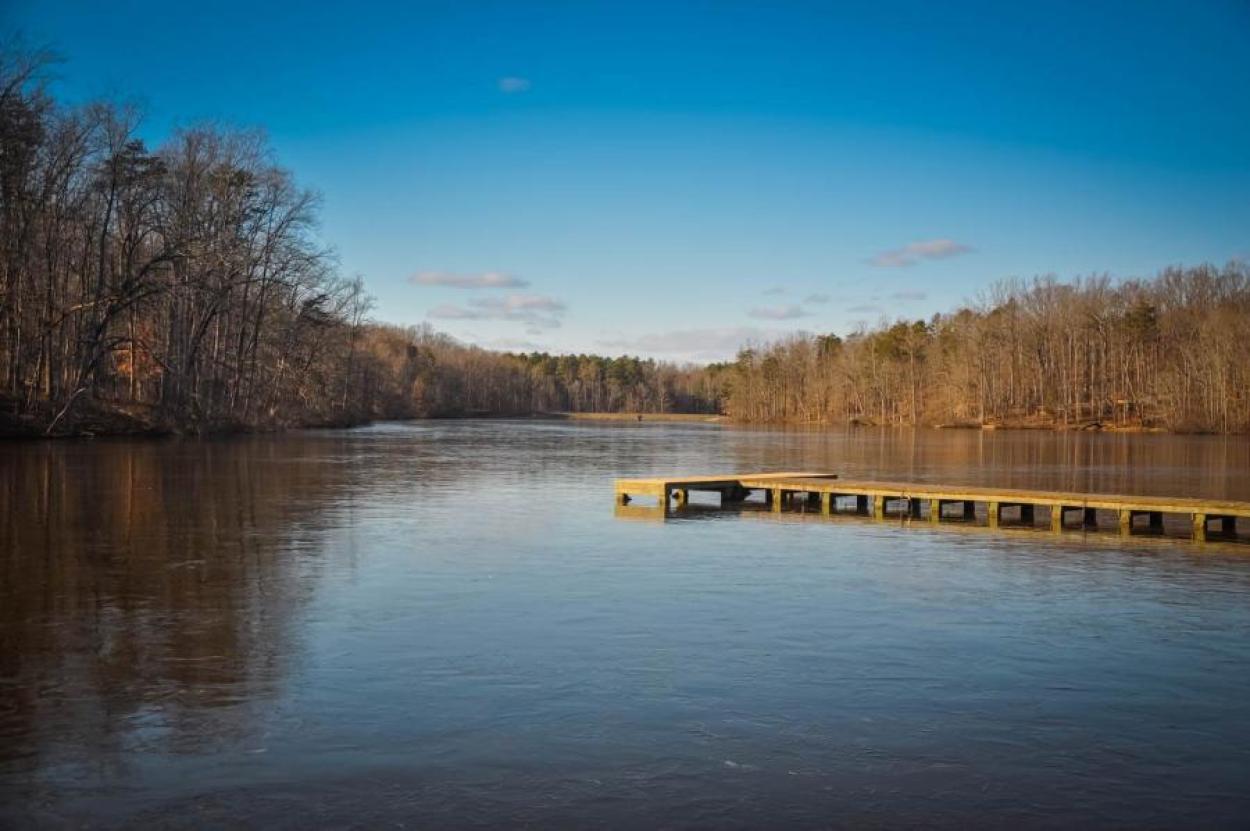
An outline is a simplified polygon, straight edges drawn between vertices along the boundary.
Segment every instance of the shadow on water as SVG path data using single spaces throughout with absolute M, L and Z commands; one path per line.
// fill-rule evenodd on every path
M 1153 545 L 1181 545 L 1198 552 L 1250 555 L 1250 536 L 1239 530 L 1229 533 L 1208 530 L 1205 542 L 1193 542 L 1191 526 L 1184 516 L 1167 515 L 1162 530 L 1149 529 L 1138 522 L 1128 535 L 1117 529 L 1114 511 L 1099 511 L 1099 526 L 1086 528 L 1068 521 L 1061 532 L 1053 532 L 1046 523 L 1028 523 L 1018 518 L 1004 517 L 996 527 L 987 523 L 984 505 L 979 507 L 974 519 L 966 519 L 944 516 L 940 522 L 931 522 L 927 516 L 913 517 L 904 508 L 890 507 L 882 518 L 840 507 L 829 515 L 822 514 L 818 505 L 798 505 L 775 512 L 757 496 L 743 502 L 722 506 L 714 499 L 701 499 L 705 494 L 696 494 L 685 506 L 635 503 L 614 505 L 613 516 L 620 520 L 648 522 L 689 522 L 725 520 L 760 520 L 784 523 L 847 523 L 917 532 L 1002 535 L 1030 539 L 1040 545 L 1078 542 L 1083 545 L 1117 545 L 1130 548 Z

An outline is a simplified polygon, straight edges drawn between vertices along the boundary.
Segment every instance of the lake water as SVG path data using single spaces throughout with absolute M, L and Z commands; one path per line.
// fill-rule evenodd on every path
M 763 827 L 1244 827 L 1250 823 L 1250 546 L 1097 534 L 993 531 L 844 517 L 695 510 L 660 522 L 616 517 L 613 478 L 664 472 L 825 469 L 856 477 L 1250 499 L 1250 442 L 1243 438 L 925 431 L 764 431 L 696 424 L 470 421 L 385 424 L 365 429 L 226 439 L 33 443 L 0 445 L 0 827 Z

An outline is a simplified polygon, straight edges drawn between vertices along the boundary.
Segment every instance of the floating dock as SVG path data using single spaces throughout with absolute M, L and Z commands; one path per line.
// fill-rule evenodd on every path
M 1250 502 L 1171 497 L 1137 496 L 910 483 L 846 480 L 833 473 L 759 473 L 683 476 L 617 480 L 615 488 L 617 505 L 627 505 L 635 496 L 654 496 L 663 509 L 687 507 L 691 492 L 712 492 L 719 495 L 722 507 L 740 504 L 759 491 L 773 511 L 817 508 L 825 515 L 848 511 L 881 519 L 892 515 L 938 522 L 948 521 L 977 522 L 982 515 L 990 528 L 1005 522 L 1018 526 L 1035 526 L 1042 517 L 1052 531 L 1059 532 L 1069 527 L 1091 530 L 1098 529 L 1100 518 L 1113 517 L 1120 533 L 1128 535 L 1138 526 L 1161 534 L 1165 515 L 1184 517 L 1194 540 L 1203 541 L 1213 532 L 1224 538 L 1236 538 L 1238 520 L 1250 521 Z

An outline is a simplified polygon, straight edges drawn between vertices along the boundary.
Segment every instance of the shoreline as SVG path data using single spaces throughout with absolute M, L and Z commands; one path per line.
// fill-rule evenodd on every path
M 861 428 L 966 431 L 1008 431 L 1188 435 L 1247 435 L 1243 433 L 1216 433 L 1208 431 L 1175 429 L 1133 423 L 1115 424 L 1088 422 L 1066 425 L 1027 419 L 1002 422 L 968 422 L 910 425 L 883 425 L 868 421 L 852 420 L 842 423 L 822 421 L 804 422 L 753 422 L 734 419 L 724 414 L 700 413 L 592 412 L 537 412 L 526 414 L 467 413 L 427 416 L 344 419 L 305 423 L 252 425 L 235 422 L 219 422 L 182 429 L 168 423 L 152 421 L 130 412 L 103 407 L 51 434 L 46 433 L 46 427 L 32 419 L 20 419 L 8 414 L 0 414 L 0 442 L 106 438 L 218 438 L 231 435 L 249 435 L 304 430 L 347 429 L 366 426 L 381 421 L 501 419 L 599 422 L 614 423 L 685 423 L 745 427 L 825 429 Z
M 611 413 L 587 412 L 558 412 L 535 414 L 535 418 L 548 418 L 554 420 L 633 422 L 703 423 L 723 424 L 728 423 L 736 423 L 726 415 L 706 413 L 647 413 L 633 412 Z

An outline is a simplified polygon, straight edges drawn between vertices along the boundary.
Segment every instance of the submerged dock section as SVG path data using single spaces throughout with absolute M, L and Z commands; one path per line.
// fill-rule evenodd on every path
M 691 492 L 713 492 L 719 495 L 722 507 L 744 502 L 759 491 L 770 510 L 817 510 L 826 515 L 848 511 L 881 519 L 891 516 L 938 521 L 983 522 L 990 527 L 1007 524 L 1033 527 L 1041 521 L 1057 533 L 1068 527 L 1093 530 L 1110 521 L 1123 534 L 1131 534 L 1135 528 L 1163 533 L 1165 516 L 1179 517 L 1187 526 L 1194 540 L 1204 540 L 1213 533 L 1225 538 L 1236 538 L 1238 519 L 1250 523 L 1250 502 L 1173 497 L 1136 496 L 839 479 L 836 473 L 756 473 L 617 480 L 615 489 L 617 505 L 627 505 L 636 496 L 654 496 L 663 508 L 688 506 Z

